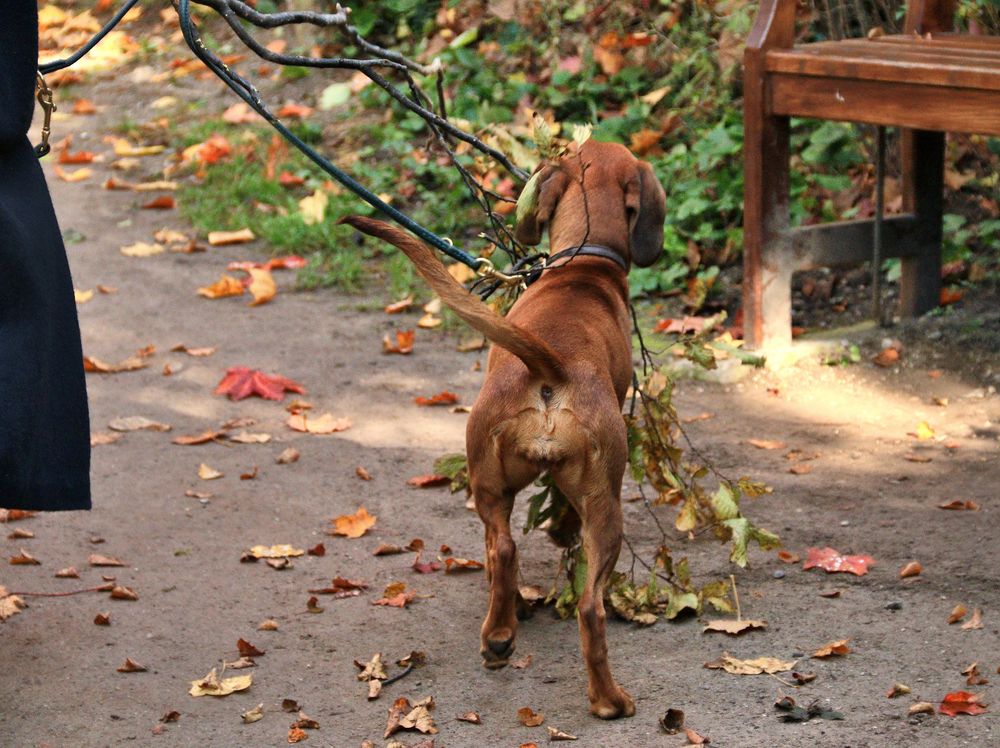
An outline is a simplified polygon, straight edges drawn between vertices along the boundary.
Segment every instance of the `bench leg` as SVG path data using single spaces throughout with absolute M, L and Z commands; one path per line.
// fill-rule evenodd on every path
M 900 299 L 900 312 L 903 317 L 913 317 L 924 313 L 939 305 L 941 284 L 940 273 L 941 264 L 944 156 L 945 134 L 940 132 L 917 130 L 902 130 L 901 147 L 903 174 L 903 210 L 917 216 L 918 254 L 901 260 Z
M 787 234 L 789 219 L 789 118 L 768 116 L 757 98 L 748 93 L 745 97 L 744 188 L 744 256 L 743 297 L 744 337 L 749 348 L 780 347 L 791 343 L 791 277 L 794 266 Z

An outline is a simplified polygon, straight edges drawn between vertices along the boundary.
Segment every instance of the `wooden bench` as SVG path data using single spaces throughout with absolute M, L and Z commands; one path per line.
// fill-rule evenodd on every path
M 901 127 L 903 214 L 883 219 L 882 227 L 886 257 L 901 257 L 900 303 L 902 316 L 920 315 L 939 304 L 942 225 L 944 132 L 968 132 L 1000 136 L 1000 37 L 953 34 L 956 0 L 908 0 L 904 34 L 795 45 L 796 0 L 761 0 L 759 12 L 748 39 L 744 57 L 745 157 L 744 276 L 743 287 L 744 334 L 749 348 L 789 345 L 791 338 L 791 277 L 796 270 L 857 264 L 872 260 L 874 218 L 789 229 L 789 118 L 794 116 Z

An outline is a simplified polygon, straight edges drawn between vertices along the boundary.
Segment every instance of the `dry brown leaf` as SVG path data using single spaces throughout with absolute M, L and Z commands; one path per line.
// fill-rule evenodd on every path
M 110 444 L 115 442 L 122 438 L 122 433 L 114 433 L 92 432 L 90 436 L 90 445 L 93 447 Z
M 25 549 L 19 549 L 19 553 L 17 555 L 9 557 L 9 563 L 12 565 L 40 565 L 42 562 L 33 557 Z
M 237 642 L 237 648 L 242 658 L 243 657 L 257 657 L 265 655 L 265 651 L 259 649 L 245 639 L 239 638 Z
M 165 247 L 161 244 L 157 243 L 137 242 L 133 244 L 120 247 L 121 254 L 131 257 L 146 257 L 155 255 L 165 252 Z
M 35 537 L 34 532 L 23 528 L 16 528 L 6 537 L 9 539 L 31 539 Z
M 307 601 L 307 612 L 316 614 L 323 612 L 324 608 L 318 604 L 318 598 L 315 596 L 310 596 Z
M 372 475 L 363 467 L 359 465 L 356 469 L 355 473 L 357 477 L 365 481 L 369 481 L 372 480 Z
M 973 609 L 972 615 L 968 621 L 962 624 L 961 628 L 964 630 L 969 630 L 982 629 L 983 627 L 981 610 L 978 607 Z
M 911 688 L 905 684 L 899 683 L 894 683 L 893 685 L 886 694 L 887 698 L 894 698 L 911 693 Z
M 921 713 L 927 713 L 934 714 L 935 708 L 933 704 L 929 702 L 917 702 L 910 706 L 907 711 L 908 716 L 912 716 Z
M 139 672 L 146 672 L 148 668 L 134 661 L 130 658 L 126 658 L 125 662 L 117 668 L 118 672 L 126 673 Z
M 170 348 L 171 352 L 182 352 L 194 357 L 204 357 L 209 356 L 215 353 L 218 348 L 212 347 L 190 347 L 184 344 L 178 344 Z
M 217 479 L 224 477 L 225 474 L 209 466 L 205 463 L 200 463 L 198 470 L 198 477 L 205 481 Z
M 404 552 L 403 548 L 396 545 L 383 543 L 378 546 L 373 553 L 374 556 L 378 556 L 399 554 Z
M 803 463 L 799 463 L 795 464 L 789 468 L 788 472 L 797 475 L 802 475 L 810 473 L 812 470 L 812 465 L 807 462 Z
M 414 298 L 412 294 L 409 294 L 406 298 L 388 305 L 384 309 L 385 314 L 397 314 L 407 310 L 413 304 Z
M 767 622 L 763 620 L 739 619 L 741 620 L 723 619 L 708 620 L 702 631 L 704 633 L 709 631 L 726 633 L 732 635 L 738 635 L 752 629 L 761 628 L 766 628 Z
M 479 725 L 483 723 L 480 715 L 477 712 L 471 711 L 462 714 L 456 717 L 457 720 Z
M 111 430 L 119 432 L 127 432 L 139 430 L 146 430 L 160 432 L 170 431 L 173 428 L 168 424 L 155 421 L 142 416 L 129 416 L 117 418 L 109 422 L 108 426 Z
M 906 578 L 919 575 L 922 571 L 922 566 L 918 561 L 913 561 L 908 563 L 900 569 L 899 576 L 901 578 Z
M 141 356 L 133 356 L 129 357 L 117 364 L 110 364 L 94 357 L 84 356 L 83 359 L 84 371 L 91 373 L 118 373 L 143 369 L 149 365 Z
M 72 171 L 64 170 L 58 165 L 54 165 L 54 172 L 59 179 L 66 182 L 73 183 L 89 179 L 94 173 L 92 168 L 84 167 Z
M 517 715 L 520 722 L 527 727 L 534 727 L 543 724 L 545 718 L 544 714 L 535 712 L 529 707 L 523 707 L 518 710 Z
M 972 686 L 987 685 L 990 681 L 988 679 L 982 676 L 978 669 L 978 662 L 974 662 L 960 672 L 967 676 L 966 683 L 967 685 Z
M 291 414 L 286 421 L 286 425 L 293 430 L 301 432 L 316 434 L 328 434 L 335 433 L 349 429 L 352 425 L 351 419 L 346 417 L 338 418 L 333 417 L 331 413 L 325 413 L 318 417 L 309 417 L 306 412 Z
M 939 508 L 947 510 L 960 510 L 977 511 L 979 510 L 979 506 L 976 502 L 969 500 L 964 501 L 958 500 L 953 500 L 950 502 L 938 505 Z
M 263 703 L 259 703 L 256 707 L 241 713 L 241 719 L 246 724 L 254 723 L 262 719 L 264 715 L 263 707 Z
M 247 690 L 252 684 L 252 674 L 237 676 L 220 680 L 214 667 L 203 679 L 192 681 L 189 694 L 196 697 L 209 696 L 222 697 L 238 691 Z
M 795 661 L 784 661 L 771 657 L 761 657 L 750 660 L 742 660 L 731 656 L 724 652 L 719 660 L 707 663 L 703 666 L 709 669 L 722 669 L 729 673 L 750 675 L 763 673 L 774 674 L 791 670 L 795 666 Z
M 947 620 L 948 624 L 953 624 L 963 619 L 968 611 L 964 604 L 959 603 L 955 605 Z
M 138 595 L 131 589 L 122 585 L 113 585 L 110 591 L 110 598 L 113 599 L 120 600 L 135 601 L 139 599 Z
M 55 577 L 60 578 L 70 578 L 77 579 L 81 577 L 74 567 L 65 567 L 67 568 L 61 569 L 54 574 Z
M 272 619 L 266 619 L 258 625 L 257 629 L 263 631 L 276 631 L 280 628 L 278 622 Z
M 342 515 L 333 519 L 334 529 L 329 534 L 348 537 L 349 538 L 358 538 L 364 535 L 376 522 L 377 516 L 369 514 L 363 506 L 358 509 L 356 513 L 349 515 Z
M 701 735 L 692 729 L 684 726 L 684 731 L 689 744 L 694 745 L 702 745 L 710 743 L 710 738 Z
M 522 658 L 510 662 L 512 668 L 517 669 L 525 669 L 531 665 L 533 658 L 532 654 L 528 654 Z
M 257 433 L 242 431 L 228 438 L 232 442 L 242 444 L 262 444 L 270 442 L 272 438 L 271 434 L 263 433 Z
M 578 739 L 577 737 L 559 729 L 549 726 L 547 728 L 550 742 L 563 741 L 574 741 Z
M 19 613 L 23 609 L 28 606 L 21 597 L 12 594 L 4 587 L 0 584 L 0 622 L 4 621 L 8 618 Z
M 305 551 L 286 544 L 278 544 L 269 546 L 259 545 L 255 545 L 248 552 L 255 558 L 273 559 L 280 558 L 296 557 L 304 555 Z
M 747 440 L 747 443 L 759 449 L 766 450 L 784 449 L 787 445 L 785 441 L 758 439 L 753 438 Z
M 210 299 L 214 299 L 242 295 L 245 289 L 240 280 L 229 275 L 223 274 L 217 282 L 208 286 L 198 288 L 197 293 L 202 296 Z
M 249 228 L 245 228 L 234 231 L 219 231 L 209 232 L 208 237 L 209 244 L 213 246 L 220 246 L 245 243 L 253 241 L 256 237 Z
M 817 650 L 810 656 L 814 658 L 823 658 L 835 656 L 843 656 L 853 651 L 847 645 L 849 638 L 828 643 Z
M 777 556 L 780 561 L 790 564 L 796 564 L 802 559 L 799 555 L 794 553 L 782 550 L 778 550 Z
M 300 451 L 292 447 L 288 447 L 281 452 L 276 459 L 277 464 L 290 464 L 296 462 L 300 459 Z
M 116 558 L 95 554 L 91 554 L 88 558 L 88 562 L 91 566 L 100 567 L 121 567 L 127 565 Z
M 93 620 L 94 625 L 109 626 L 110 624 L 110 612 L 102 612 L 97 614 Z
M 256 306 L 264 304 L 272 300 L 277 292 L 277 287 L 273 277 L 269 270 L 262 268 L 250 268 L 245 271 L 250 275 L 251 279 L 248 289 L 253 298 L 249 305 Z

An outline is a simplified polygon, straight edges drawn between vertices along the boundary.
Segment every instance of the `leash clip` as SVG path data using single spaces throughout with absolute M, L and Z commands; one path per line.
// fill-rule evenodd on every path
M 477 258 L 477 265 L 476 272 L 478 276 L 488 278 L 496 281 L 507 287 L 515 286 L 519 287 L 522 291 L 526 290 L 527 286 L 522 275 L 510 275 L 497 270 L 493 264 L 489 259 L 482 257 Z
M 42 108 L 44 116 L 41 133 L 41 142 L 34 149 L 36 156 L 40 159 L 50 152 L 51 148 L 49 141 L 51 130 L 51 115 L 57 108 L 54 102 L 52 89 L 50 89 L 40 71 L 36 71 L 36 98 Z

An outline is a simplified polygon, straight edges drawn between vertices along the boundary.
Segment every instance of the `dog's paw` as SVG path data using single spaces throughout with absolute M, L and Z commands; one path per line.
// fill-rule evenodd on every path
M 486 639 L 481 650 L 484 666 L 490 669 L 498 669 L 507 666 L 510 656 L 514 653 L 514 635 L 508 629 L 502 629 Z
M 590 707 L 591 713 L 602 719 L 614 719 L 624 717 L 632 717 L 635 713 L 635 707 L 634 702 L 630 695 L 619 687 L 614 695 L 591 700 Z

